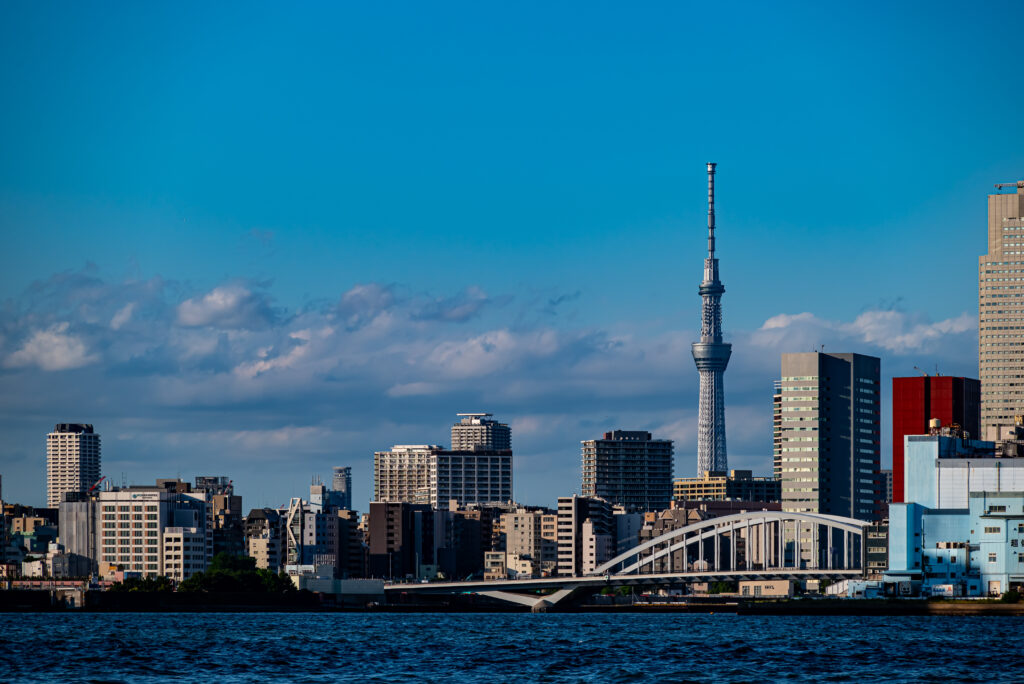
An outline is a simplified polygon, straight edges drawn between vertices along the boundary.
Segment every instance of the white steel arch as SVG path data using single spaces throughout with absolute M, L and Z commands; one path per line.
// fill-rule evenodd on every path
M 746 566 L 751 567 L 750 545 L 752 527 L 759 536 L 760 553 L 773 557 L 780 567 L 785 567 L 787 525 L 792 524 L 792 552 L 795 564 L 799 565 L 800 550 L 814 554 L 815 559 L 820 558 L 822 548 L 818 536 L 818 527 L 826 528 L 827 567 L 831 568 L 833 563 L 833 531 L 842 532 L 843 554 L 842 564 L 846 567 L 863 559 L 854 557 L 853 537 L 860 537 L 860 550 L 863 555 L 863 529 L 870 523 L 852 518 L 816 513 L 804 513 L 760 510 L 728 515 L 697 522 L 668 532 L 626 551 L 596 568 L 589 575 L 599 575 L 613 572 L 618 575 L 635 572 L 693 544 L 697 544 L 703 562 L 703 541 L 713 539 L 715 543 L 713 558 L 717 570 L 721 560 L 720 537 L 729 535 L 730 568 L 736 566 L 736 540 L 738 532 L 745 530 L 747 542 Z M 802 532 L 808 528 L 813 539 L 812 548 L 801 548 Z M 650 555 L 639 557 L 635 562 L 618 570 L 612 569 L 656 547 L 662 547 Z

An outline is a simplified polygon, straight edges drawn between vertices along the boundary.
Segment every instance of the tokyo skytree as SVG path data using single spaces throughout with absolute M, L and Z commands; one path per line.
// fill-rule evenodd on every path
M 723 376 L 731 355 L 731 344 L 723 343 L 721 297 L 726 290 L 719 279 L 718 261 L 715 257 L 715 234 L 714 185 L 715 163 L 708 163 L 708 255 L 704 262 L 704 275 L 698 291 L 702 299 L 702 320 L 700 341 L 692 344 L 692 353 L 699 375 L 698 456 L 698 475 L 705 471 L 724 471 L 728 469 L 726 447 Z

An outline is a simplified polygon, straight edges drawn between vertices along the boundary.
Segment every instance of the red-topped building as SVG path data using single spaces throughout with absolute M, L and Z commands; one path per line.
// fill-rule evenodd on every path
M 916 376 L 912 377 L 894 377 L 892 398 L 893 418 L 893 503 L 904 503 L 904 473 L 903 452 L 905 435 L 928 435 L 928 420 L 938 418 L 943 426 L 957 425 L 972 438 L 980 439 L 980 381 L 972 378 L 945 376 Z

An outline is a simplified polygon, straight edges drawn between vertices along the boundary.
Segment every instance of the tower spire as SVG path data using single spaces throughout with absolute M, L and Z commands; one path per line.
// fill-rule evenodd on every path
M 731 344 L 723 343 L 721 317 L 721 297 L 725 290 L 719 279 L 718 261 L 715 255 L 715 222 L 714 189 L 715 163 L 708 163 L 708 255 L 704 264 L 704 276 L 699 288 L 699 294 L 702 299 L 702 320 L 700 341 L 692 344 L 692 352 L 700 377 L 698 428 L 698 475 L 704 471 L 724 471 L 728 469 L 726 447 L 723 376 L 731 354 Z
M 708 227 L 708 258 L 714 259 L 715 245 L 715 235 L 714 237 L 715 225 L 714 190 L 714 179 L 716 163 L 707 163 L 708 183 L 708 209 L 707 213 Z

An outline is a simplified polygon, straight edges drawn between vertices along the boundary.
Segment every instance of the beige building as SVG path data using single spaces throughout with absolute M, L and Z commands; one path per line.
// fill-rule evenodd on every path
M 557 514 L 541 511 L 530 511 L 522 508 L 514 512 L 500 515 L 501 527 L 504 533 L 508 568 L 520 574 L 525 572 L 521 566 L 516 566 L 512 559 L 519 561 L 528 559 L 534 562 L 534 569 L 529 572 L 539 575 L 553 575 L 557 568 L 558 557 L 557 532 Z
M 727 472 L 705 471 L 697 478 L 676 478 L 673 483 L 673 498 L 677 501 L 710 500 L 775 501 L 780 499 L 781 488 L 779 478 L 754 477 L 751 470 L 731 470 Z
M 499 450 L 481 449 L 469 451 L 446 450 L 436 445 L 396 445 L 390 451 L 376 452 L 374 456 L 374 500 L 426 504 L 439 509 L 445 509 L 455 500 L 461 507 L 471 504 L 508 501 L 512 499 L 512 450 Z
M 163 545 L 164 575 L 173 580 L 179 582 L 205 570 L 209 560 L 206 555 L 206 530 L 202 527 L 166 527 L 163 534 Z
M 1024 276 L 1024 180 L 1009 184 L 999 184 L 998 191 L 1007 185 L 1016 191 L 988 195 L 988 253 L 979 257 L 979 376 L 981 383 L 981 439 L 997 441 L 1000 427 L 1012 426 L 1016 415 L 1024 415 Z
M 100 479 L 100 435 L 95 433 L 92 424 L 69 424 L 56 424 L 53 431 L 47 435 L 47 507 L 58 508 L 62 494 L 69 492 L 85 492 Z

